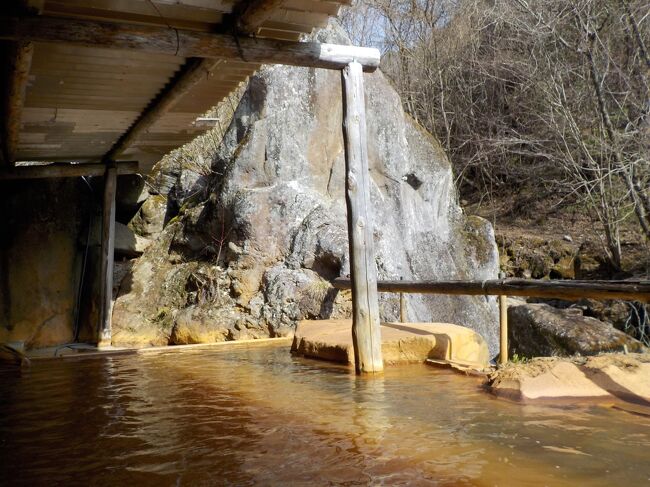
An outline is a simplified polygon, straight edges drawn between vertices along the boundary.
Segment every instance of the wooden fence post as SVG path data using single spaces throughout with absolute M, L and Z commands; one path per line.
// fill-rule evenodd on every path
M 407 318 L 406 301 L 404 294 L 400 292 L 399 295 L 400 322 L 403 323 L 407 322 Z M 402 281 L 404 277 L 400 277 L 400 281 Z
M 112 316 L 112 305 L 115 226 L 117 171 L 115 163 L 109 163 L 106 168 L 104 180 L 104 188 L 102 212 L 102 226 L 100 264 L 100 320 L 98 328 L 98 347 L 111 346 L 112 332 L 111 320 Z
M 357 373 L 374 373 L 383 371 L 377 285 L 377 274 L 375 261 L 370 199 L 366 120 L 362 65 L 357 62 L 351 62 L 342 70 L 343 98 L 343 128 L 346 168 L 346 197 L 351 279 L 352 285 L 353 319 L 352 332 L 355 357 L 355 365 Z
M 504 366 L 508 361 L 508 314 L 507 295 L 498 295 L 499 302 L 500 322 L 500 346 L 499 363 Z M 501 279 L 505 278 L 505 274 L 501 272 L 499 276 Z

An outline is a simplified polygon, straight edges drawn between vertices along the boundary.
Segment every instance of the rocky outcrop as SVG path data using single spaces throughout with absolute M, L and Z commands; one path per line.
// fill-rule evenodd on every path
M 211 174 L 179 177 L 167 188 L 173 202 L 166 207 L 167 224 L 160 237 L 133 266 L 132 274 L 126 277 L 115 304 L 114 325 L 116 343 L 149 329 L 153 342 L 175 342 L 182 337 L 204 337 L 206 328 L 214 327 L 224 339 L 291 335 L 298 320 L 349 317 L 349 293 L 333 290 L 328 280 L 349 274 L 344 191 L 344 159 L 341 123 L 342 113 L 340 72 L 275 66 L 265 68 L 253 76 L 220 146 L 211 153 Z M 497 275 L 498 257 L 491 226 L 479 217 L 466 218 L 457 203 L 451 167 L 437 141 L 403 113 L 399 97 L 380 72 L 365 76 L 367 98 L 369 154 L 376 260 L 380 279 L 488 279 Z M 493 355 L 497 350 L 497 313 L 494 298 L 475 297 L 409 296 L 407 304 L 409 321 L 451 322 L 471 327 L 485 338 Z M 383 294 L 380 305 L 381 318 L 388 322 L 398 319 L 398 296 Z M 145 215 L 130 226 L 137 230 L 156 219 Z M 343 41 L 331 29 L 326 40 Z
M 130 258 L 140 256 L 151 243 L 148 239 L 134 233 L 128 226 L 118 222 L 115 222 L 115 234 L 114 247 L 116 257 L 125 257 Z
M 594 355 L 601 352 L 626 350 L 633 352 L 644 350 L 643 344 L 625 333 L 618 330 L 608 324 L 591 317 L 583 316 L 581 309 L 557 309 L 545 304 L 522 304 L 508 307 L 509 335 L 509 350 L 511 355 L 516 354 L 521 357 L 588 355 Z

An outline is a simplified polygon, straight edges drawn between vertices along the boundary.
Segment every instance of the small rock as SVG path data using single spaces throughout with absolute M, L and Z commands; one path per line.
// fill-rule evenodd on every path
M 569 235 L 564 235 L 563 237 L 563 241 L 564 240 L 568 242 L 573 242 L 573 238 Z

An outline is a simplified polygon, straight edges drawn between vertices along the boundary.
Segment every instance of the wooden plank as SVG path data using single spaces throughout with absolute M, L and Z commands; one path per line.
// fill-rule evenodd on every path
M 198 20 L 188 20 L 175 17 L 165 14 L 159 15 L 157 11 L 150 7 L 148 14 L 120 14 L 111 9 L 107 10 L 103 10 L 94 8 L 53 8 L 47 7 L 45 14 L 55 16 L 69 18 L 71 17 L 92 20 L 117 20 L 125 22 L 149 25 L 170 26 L 174 28 L 179 28 L 197 31 L 209 31 L 213 26 L 221 23 L 223 19 L 223 14 L 213 11 L 204 11 L 199 14 L 204 16 Z M 129 0 L 132 4 L 147 4 L 144 2 L 136 2 Z
M 650 281 L 590 281 L 564 280 L 544 281 L 520 279 L 502 279 L 498 280 L 474 281 L 469 280 L 447 281 L 378 281 L 378 288 L 379 292 L 463 295 L 497 295 L 555 298 L 566 300 L 578 300 L 584 298 L 634 300 L 642 302 L 650 302 Z M 332 285 L 339 289 L 351 289 L 351 281 L 347 279 L 336 279 Z
M 114 254 L 115 222 L 116 203 L 117 169 L 114 163 L 110 163 L 105 166 L 105 175 L 102 214 L 102 232 L 100 264 L 100 319 L 97 336 L 97 347 L 111 346 L 112 332 L 112 301 Z
M 356 369 L 358 373 L 377 373 L 383 370 L 376 270 L 371 212 L 364 88 L 362 65 L 353 61 L 342 72 L 344 112 L 343 126 L 346 168 L 346 201 L 352 290 L 353 320 L 352 330 Z
M 3 113 L 2 133 L 0 137 L 2 141 L 2 158 L 7 166 L 14 164 L 19 139 L 22 113 L 25 102 L 27 83 L 33 55 L 34 48 L 32 43 L 21 41 L 12 46 L 12 54 L 7 68 L 10 75 L 7 94 L 5 99 L 6 103 Z
M 92 47 L 100 47 L 177 55 L 181 57 L 192 57 L 222 59 L 235 59 L 266 64 L 280 64 L 329 69 L 341 69 L 353 62 L 360 63 L 365 71 L 375 71 L 379 65 L 380 55 L 378 49 L 307 42 L 296 42 L 243 37 L 235 38 L 231 35 L 196 32 L 150 26 L 62 19 L 41 16 L 28 18 L 0 17 L 0 39 L 18 41 L 59 42 Z
M 107 167 L 103 164 L 57 164 L 26 166 L 20 166 L 4 169 L 0 169 L 0 180 L 8 180 L 50 178 L 74 177 L 87 176 L 101 176 L 105 174 Z M 115 164 L 116 175 L 130 174 L 138 173 L 138 163 L 133 161 L 121 162 Z

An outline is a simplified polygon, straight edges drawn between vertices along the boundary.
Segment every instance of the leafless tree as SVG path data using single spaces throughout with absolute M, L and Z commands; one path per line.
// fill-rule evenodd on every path
M 650 100 L 648 38 L 650 31 L 650 8 L 645 0 L 502 0 L 359 0 L 347 15 L 346 24 L 350 30 L 359 25 L 354 16 L 364 18 L 363 38 L 384 51 L 382 68 L 399 90 L 406 110 L 440 139 L 454 164 L 460 185 L 464 191 L 495 192 L 530 187 L 581 202 L 603 229 L 603 244 L 613 268 L 621 267 L 620 224 L 634 218 L 641 233 L 650 240 Z

